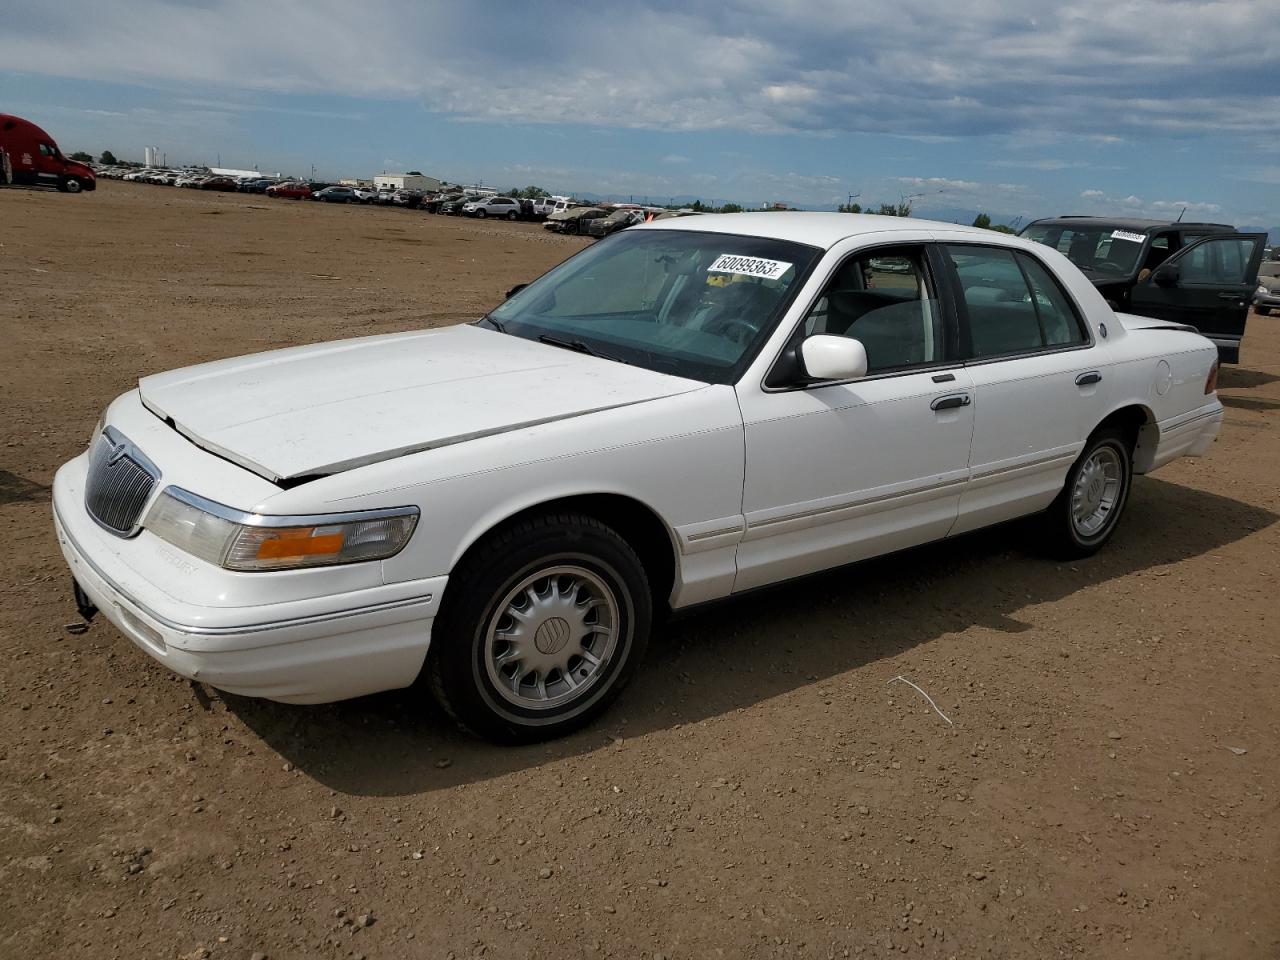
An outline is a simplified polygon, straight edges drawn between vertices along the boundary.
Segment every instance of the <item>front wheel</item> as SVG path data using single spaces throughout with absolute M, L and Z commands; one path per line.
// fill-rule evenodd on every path
M 1255 308 L 1258 314 L 1264 316 L 1268 316 L 1271 312 L 1271 307 L 1259 306 Z
M 450 715 L 478 735 L 501 743 L 529 742 L 559 737 L 583 725 L 603 711 L 632 677 L 646 647 L 652 618 L 652 601 L 646 572 L 634 551 L 613 529 L 590 517 L 576 513 L 529 518 L 491 536 L 473 548 L 451 576 L 440 613 L 435 622 L 426 671 L 433 693 Z
M 486 211 L 484 209 L 480 209 L 475 211 L 475 216 L 481 219 L 485 219 L 487 215 Z
M 65 177 L 59 183 L 59 189 L 64 192 L 75 194 L 81 192 L 83 186 L 80 180 L 74 177 Z
M 1068 474 L 1062 491 L 1041 518 L 1048 548 L 1056 556 L 1066 559 L 1086 557 L 1098 551 L 1111 537 L 1127 502 L 1132 482 L 1132 457 L 1128 438 L 1119 430 L 1105 429 L 1094 433 Z

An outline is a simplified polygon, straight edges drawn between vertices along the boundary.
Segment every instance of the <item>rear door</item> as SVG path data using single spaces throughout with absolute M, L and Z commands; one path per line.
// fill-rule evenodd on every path
M 984 244 L 947 242 L 943 248 L 949 264 L 961 320 L 961 336 L 967 357 L 966 370 L 973 384 L 975 416 L 969 478 L 960 501 L 955 534 L 1044 510 L 1058 493 L 1085 440 L 1106 414 L 1111 372 L 1104 348 L 1095 344 L 1081 310 L 1051 270 L 1028 252 Z
M 1195 241 L 1173 255 L 1148 277 L 1136 284 L 1132 293 L 1130 311 L 1136 314 L 1194 326 L 1217 345 L 1222 359 L 1227 362 L 1238 362 L 1240 347 L 1266 239 L 1264 233 L 1212 235 Z

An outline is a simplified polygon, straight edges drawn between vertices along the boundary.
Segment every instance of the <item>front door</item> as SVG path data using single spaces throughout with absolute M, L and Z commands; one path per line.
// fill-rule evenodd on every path
M 973 422 L 972 384 L 964 368 L 955 361 L 955 319 L 937 295 L 936 269 L 923 243 L 853 253 L 839 265 L 793 335 L 792 346 L 808 335 L 825 333 L 857 338 L 868 351 L 868 376 L 851 382 L 743 384 L 737 387 L 747 435 L 744 495 L 745 533 L 739 548 L 736 592 L 947 536 L 956 517 L 961 487 L 966 479 Z
M 1222 360 L 1236 363 L 1266 239 L 1264 234 L 1236 234 L 1204 237 L 1179 251 L 1133 288 L 1130 310 L 1136 314 L 1194 326 L 1217 345 Z

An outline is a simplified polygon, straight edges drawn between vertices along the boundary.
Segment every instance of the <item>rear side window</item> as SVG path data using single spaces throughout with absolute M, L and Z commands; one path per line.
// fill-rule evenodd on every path
M 1033 258 L 1020 253 L 1015 256 L 1024 271 L 1032 293 L 1032 302 L 1038 315 L 1045 346 L 1050 347 L 1082 343 L 1087 340 L 1083 326 L 1072 302 L 1058 282 L 1045 267 Z
M 982 358 L 1025 353 L 1086 342 L 1086 338 L 1074 306 L 1054 277 L 1035 259 L 1006 249 L 957 245 L 944 248 L 956 269 L 967 311 L 972 352 L 975 357 Z

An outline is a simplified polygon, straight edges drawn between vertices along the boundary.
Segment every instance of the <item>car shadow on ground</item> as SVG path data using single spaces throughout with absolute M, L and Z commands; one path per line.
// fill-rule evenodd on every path
M 1225 365 L 1220 368 L 1218 383 L 1219 389 L 1247 389 L 1261 387 L 1280 380 L 1280 377 L 1272 374 L 1231 365 Z
M 585 731 L 549 744 L 507 749 L 483 743 L 456 729 L 431 703 L 427 691 L 413 688 L 331 705 L 296 707 L 209 691 L 284 758 L 327 787 L 350 795 L 387 796 L 418 794 L 485 779 L 599 749 L 613 736 L 630 737 L 723 714 L 901 653 L 939 637 L 978 625 L 1013 634 L 1034 629 L 1018 619 L 1021 609 L 1058 600 L 1078 590 L 1211 552 L 1276 523 L 1277 514 L 1236 500 L 1155 479 L 1138 480 L 1122 527 L 1106 550 L 1087 560 L 1063 564 L 1038 557 L 1028 524 L 1008 525 L 825 573 L 703 609 L 660 626 L 637 678 L 611 711 Z

